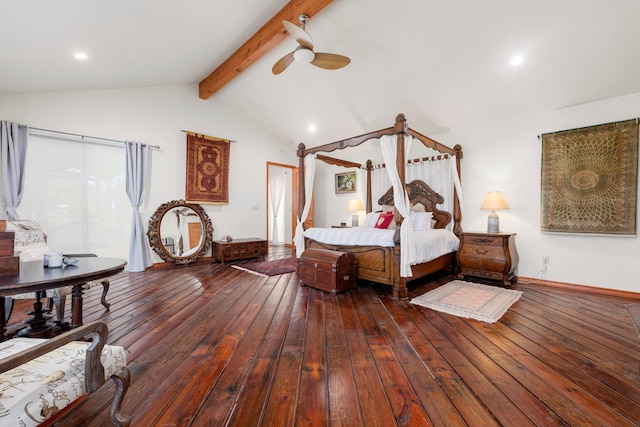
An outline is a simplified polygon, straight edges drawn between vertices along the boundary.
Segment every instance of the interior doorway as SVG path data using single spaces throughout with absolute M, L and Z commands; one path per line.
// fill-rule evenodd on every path
M 267 210 L 267 238 L 271 246 L 277 246 L 294 247 L 293 238 L 295 233 L 297 210 L 295 193 L 297 190 L 296 173 L 298 168 L 294 166 L 270 162 L 267 162 Z

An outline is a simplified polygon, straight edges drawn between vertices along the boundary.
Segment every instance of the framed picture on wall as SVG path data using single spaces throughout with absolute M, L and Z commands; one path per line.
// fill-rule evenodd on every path
M 356 171 L 350 171 L 352 172 L 340 173 L 335 174 L 335 193 L 338 194 L 348 193 L 352 193 L 356 192 L 357 187 L 356 178 Z

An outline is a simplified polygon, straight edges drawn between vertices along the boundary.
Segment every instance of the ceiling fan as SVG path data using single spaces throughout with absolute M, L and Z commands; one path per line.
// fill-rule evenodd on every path
M 306 21 L 310 18 L 306 15 L 300 15 L 298 19 L 301 23 L 301 27 L 283 19 L 282 23 L 287 31 L 295 38 L 299 45 L 295 50 L 289 53 L 276 62 L 272 68 L 273 74 L 277 75 L 284 71 L 293 62 L 308 63 L 324 69 L 339 69 L 349 64 L 350 60 L 348 57 L 336 54 L 328 53 L 317 53 L 313 51 L 313 41 L 311 37 L 305 30 Z

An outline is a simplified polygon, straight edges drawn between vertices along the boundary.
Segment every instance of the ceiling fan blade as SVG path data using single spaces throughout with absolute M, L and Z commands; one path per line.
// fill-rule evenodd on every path
M 309 34 L 304 30 L 300 27 L 288 21 L 284 20 L 283 19 L 282 23 L 285 28 L 296 40 L 300 45 L 309 49 L 313 50 L 313 40 Z
M 294 52 L 290 52 L 284 56 L 273 65 L 272 70 L 273 75 L 277 75 L 284 71 L 294 60 Z
M 324 69 L 338 69 L 343 67 L 347 65 L 351 62 L 350 58 L 342 55 L 327 53 L 315 53 L 315 59 L 310 63 Z

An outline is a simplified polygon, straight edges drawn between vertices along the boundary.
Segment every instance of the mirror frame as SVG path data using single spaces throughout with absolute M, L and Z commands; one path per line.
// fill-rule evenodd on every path
M 192 263 L 204 255 L 212 243 L 213 227 L 210 219 L 204 210 L 200 205 L 186 202 L 183 200 L 174 200 L 160 205 L 150 219 L 147 234 L 150 245 L 153 249 L 164 261 L 171 262 L 178 265 L 184 265 Z M 192 209 L 200 219 L 203 229 L 204 237 L 200 249 L 188 256 L 183 257 L 172 254 L 162 243 L 162 238 L 160 234 L 160 228 L 162 220 L 167 212 L 176 207 L 184 207 Z

